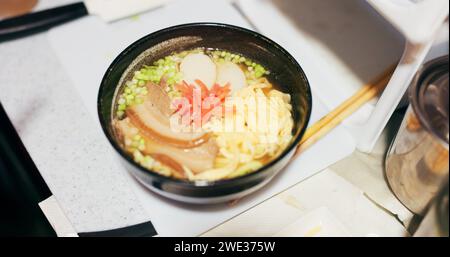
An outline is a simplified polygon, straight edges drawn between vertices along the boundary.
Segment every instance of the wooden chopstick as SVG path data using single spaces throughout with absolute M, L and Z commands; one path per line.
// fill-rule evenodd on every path
M 385 88 L 388 83 L 393 72 L 397 64 L 391 66 L 376 79 L 371 83 L 365 85 L 356 93 L 336 108 L 307 129 L 298 147 L 293 159 L 327 134 L 344 120 L 356 111 L 362 106 L 380 94 Z

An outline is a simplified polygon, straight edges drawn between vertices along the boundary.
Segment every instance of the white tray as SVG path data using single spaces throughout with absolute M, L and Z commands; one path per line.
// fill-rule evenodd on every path
M 56 28 L 49 32 L 48 38 L 63 67 L 64 67 L 85 104 L 89 112 L 97 122 L 96 101 L 97 92 L 102 76 L 113 58 L 123 49 L 137 39 L 153 31 L 172 25 L 183 23 L 201 21 L 209 21 L 229 23 L 246 27 L 251 27 L 235 8 L 225 1 L 181 1 L 153 11 L 133 19 L 124 20 L 110 25 L 105 24 L 95 17 L 90 17 Z M 124 171 L 124 186 L 131 186 L 160 235 L 185 236 L 195 236 L 233 217 L 272 196 L 301 181 L 352 153 L 355 146 L 353 139 L 343 128 L 337 128 L 306 152 L 286 169 L 271 183 L 262 190 L 244 199 L 234 206 L 223 205 L 217 206 L 193 206 L 180 204 L 161 198 L 146 190 L 129 177 L 128 173 Z M 88 208 L 80 203 L 76 205 L 69 198 L 65 198 L 69 190 L 74 190 L 69 187 L 53 187 L 65 192 L 52 191 L 64 209 L 71 208 Z M 328 108 L 314 95 L 314 103 L 311 123 L 328 113 Z M 313 89 L 313 93 L 317 91 L 315 77 L 308 74 L 311 69 L 304 60 L 298 58 L 310 78 Z M 99 178 L 108 176 L 109 170 L 98 170 L 96 174 L 85 174 Z M 99 190 L 95 196 L 98 201 L 108 198 L 109 192 L 104 192 Z M 89 179 L 85 183 L 91 183 L 92 187 L 97 187 L 101 188 L 102 180 Z M 95 221 L 91 221 L 91 229 L 95 229 Z M 111 228 L 118 227 L 122 224 L 111 224 Z M 71 176 L 60 171 L 60 176 Z M 111 148 L 104 149 L 112 153 Z M 122 169 L 118 162 L 117 169 Z M 102 212 L 109 212 L 106 207 Z M 79 173 L 85 172 L 80 169 Z
M 356 142 L 359 150 L 370 152 L 389 119 L 403 97 L 414 75 L 430 50 L 435 36 L 448 14 L 448 0 L 417 1 L 413 0 L 382 0 L 356 1 L 350 0 L 332 1 L 288 0 L 240 0 L 239 5 L 248 18 L 264 33 L 269 34 L 284 45 L 292 52 L 301 57 L 303 62 L 308 62 L 312 75 L 322 82 L 315 86 L 318 95 L 330 108 L 334 108 L 355 93 L 360 87 L 376 78 L 390 66 L 400 61 L 384 92 L 377 101 L 363 107 L 345 122 Z M 446 27 L 448 33 L 448 23 Z

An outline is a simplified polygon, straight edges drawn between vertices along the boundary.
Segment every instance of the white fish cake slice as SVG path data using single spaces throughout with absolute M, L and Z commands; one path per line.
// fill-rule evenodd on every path
M 210 57 L 202 53 L 191 53 L 184 58 L 180 65 L 180 70 L 183 74 L 183 78 L 187 83 L 191 84 L 195 84 L 195 80 L 200 80 L 210 89 L 214 84 L 216 80 L 217 74 L 217 68 L 215 64 Z
M 216 82 L 222 86 L 227 85 L 225 84 L 230 83 L 233 92 L 234 92 L 247 86 L 246 76 L 242 70 L 238 65 L 231 62 L 223 62 L 225 63 L 218 64 L 217 73 L 217 78 Z

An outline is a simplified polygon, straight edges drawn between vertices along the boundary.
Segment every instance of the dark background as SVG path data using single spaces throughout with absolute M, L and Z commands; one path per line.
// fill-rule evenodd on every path
M 31 158 L 25 149 L 15 130 L 0 103 L 0 236 L 54 236 L 56 235 L 38 205 L 39 202 L 44 200 L 49 197 L 51 193 L 39 173 Z

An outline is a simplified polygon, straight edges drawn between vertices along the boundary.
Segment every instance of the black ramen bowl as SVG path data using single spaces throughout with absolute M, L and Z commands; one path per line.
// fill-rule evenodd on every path
M 242 197 L 255 191 L 267 184 L 271 179 L 287 165 L 290 159 L 294 154 L 297 146 L 307 126 L 310 116 L 312 104 L 310 87 L 307 79 L 301 67 L 290 54 L 275 42 L 255 32 L 242 28 L 230 25 L 211 23 L 196 23 L 170 27 L 148 35 L 137 41 L 127 48 L 115 59 L 106 72 L 101 83 L 98 98 L 98 111 L 101 125 L 106 136 L 120 157 L 121 161 L 130 173 L 139 181 L 151 190 L 169 198 L 184 202 L 206 204 L 223 202 Z M 272 72 L 268 77 L 280 90 L 291 95 L 294 122 L 293 139 L 289 146 L 278 157 L 255 172 L 236 178 L 212 182 L 198 181 L 187 181 L 163 176 L 142 167 L 121 147 L 115 136 L 112 122 L 114 113 L 113 104 L 119 87 L 126 81 L 131 79 L 135 71 L 145 64 L 150 64 L 159 59 L 174 53 L 199 47 L 214 48 L 237 53 L 256 61 Z

